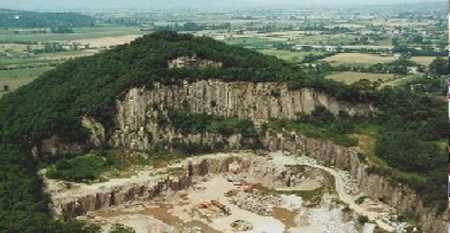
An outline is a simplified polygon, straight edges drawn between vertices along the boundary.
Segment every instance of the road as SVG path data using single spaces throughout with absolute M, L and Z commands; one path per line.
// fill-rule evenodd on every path
M 305 164 L 301 164 L 308 166 L 320 169 L 325 171 L 329 173 L 334 176 L 335 180 L 335 187 L 339 197 L 345 203 L 358 214 L 367 216 L 369 220 L 373 221 L 380 227 L 385 230 L 389 232 L 394 232 L 395 228 L 377 218 L 379 215 L 379 213 L 369 211 L 363 208 L 355 203 L 355 197 L 347 193 L 344 188 L 344 183 L 337 171 L 331 168 L 326 167 L 319 165 Z

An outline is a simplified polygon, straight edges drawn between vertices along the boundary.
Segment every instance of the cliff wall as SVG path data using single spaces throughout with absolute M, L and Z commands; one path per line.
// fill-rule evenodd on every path
M 241 119 L 251 119 L 256 125 L 267 121 L 271 118 L 281 118 L 294 119 L 299 112 L 309 114 L 318 106 L 323 106 L 335 114 L 342 111 L 352 115 L 368 115 L 374 110 L 370 103 L 348 103 L 337 100 L 322 92 L 307 88 L 296 90 L 289 90 L 286 84 L 270 83 L 259 83 L 235 82 L 227 83 L 216 80 L 206 80 L 193 83 L 186 83 L 182 86 L 164 86 L 156 83 L 152 89 L 134 88 L 125 93 L 117 103 L 118 114 L 116 118 L 117 130 L 113 135 L 111 141 L 115 146 L 121 146 L 133 149 L 149 150 L 157 143 L 163 141 L 171 143 L 175 139 L 187 143 L 194 143 L 212 145 L 220 141 L 227 148 L 237 149 L 242 148 L 242 135 L 234 135 L 226 137 L 221 135 L 205 133 L 184 135 L 171 127 L 160 127 L 155 120 L 159 111 L 171 109 L 186 111 L 192 113 L 201 113 Z M 420 216 L 423 223 L 423 229 L 427 232 L 440 232 L 446 230 L 446 213 L 436 214 L 435 210 L 424 208 L 420 196 L 407 186 L 383 176 L 367 173 L 368 165 L 359 160 L 356 151 L 329 142 L 312 139 L 293 133 L 282 133 L 272 134 L 268 133 L 260 138 L 264 149 L 271 151 L 282 150 L 314 158 L 323 163 L 328 162 L 334 163 L 336 167 L 349 171 L 353 178 L 358 184 L 363 192 L 375 199 L 382 200 L 402 212 L 414 212 Z

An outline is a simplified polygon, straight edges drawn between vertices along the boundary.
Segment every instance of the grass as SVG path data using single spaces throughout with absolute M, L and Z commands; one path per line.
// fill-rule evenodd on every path
M 385 82 L 380 86 L 382 87 L 388 85 L 395 86 L 404 84 L 410 81 L 418 76 L 419 75 L 408 75 L 393 80 L 389 80 L 389 81 Z
M 392 56 L 388 57 L 383 57 L 376 55 L 371 54 L 353 53 L 340 53 L 333 56 L 322 59 L 322 61 L 324 61 L 328 62 L 333 65 L 373 65 L 379 63 L 384 63 L 391 62 L 395 60 L 397 60 L 397 58 Z
M 186 174 L 187 172 L 185 168 L 183 167 L 168 167 L 167 169 L 167 173 L 170 175 L 176 176 L 180 176 Z
M 369 198 L 369 196 L 362 196 L 357 199 L 355 201 L 356 204 L 361 205 L 363 202 L 364 204 L 365 199 Z
M 46 61 L 34 58 L 0 58 L 0 66 L 20 65 L 36 64 L 41 63 L 46 63 Z
M 15 90 L 21 86 L 31 82 L 39 76 L 45 72 L 52 69 L 51 67 L 41 67 L 37 68 L 26 68 L 22 69 L 4 70 L 0 70 L 0 98 L 5 94 Z M 9 91 L 4 91 L 4 87 L 6 85 L 9 87 Z
M 383 46 L 392 46 L 392 40 L 388 38 L 389 39 L 385 39 L 381 40 L 375 42 L 374 45 Z
M 356 134 L 350 136 L 358 140 L 358 145 L 354 148 L 358 153 L 361 157 L 359 158 L 369 165 L 368 172 L 386 176 L 392 178 L 392 180 L 411 185 L 412 184 L 417 184 L 425 182 L 425 178 L 419 174 L 403 172 L 388 165 L 387 162 L 375 155 L 375 149 L 376 139 L 380 129 L 376 126 L 372 125 L 365 128 L 359 130 L 358 134 Z
M 58 60 L 72 58 L 83 56 L 93 55 L 96 52 L 90 51 L 84 51 L 80 50 L 82 51 L 70 51 L 66 52 L 50 53 L 39 54 L 37 58 L 41 58 L 37 61 L 39 61 Z
M 252 46 L 264 46 L 276 44 L 281 42 L 277 41 L 275 41 L 266 39 L 258 38 L 230 38 L 232 39 L 228 39 L 224 40 L 225 43 L 233 45 Z
M 302 123 L 298 123 L 294 121 L 290 120 L 280 119 L 275 119 L 269 122 L 269 128 L 276 131 L 284 128 L 295 131 L 308 137 L 324 140 L 328 140 L 340 145 L 347 147 L 353 146 L 357 144 L 357 140 L 347 135 L 342 134 L 334 133 L 330 130 L 326 128 L 320 127 L 310 124 Z
M 366 79 L 372 82 L 378 81 L 379 79 L 383 82 L 394 79 L 396 77 L 392 74 L 381 74 L 371 73 L 351 72 L 341 72 L 343 73 L 338 73 L 330 75 L 325 78 L 330 79 L 332 79 L 338 81 L 343 82 L 347 84 L 351 84 L 358 81 L 362 79 Z
M 108 180 L 112 178 L 121 178 L 130 177 L 136 174 L 135 168 L 142 165 L 149 165 L 153 160 L 146 154 L 135 153 L 131 151 L 121 150 L 110 150 L 98 149 L 83 155 L 73 156 L 68 155 L 49 159 L 43 166 L 47 165 L 47 175 L 49 178 L 58 179 L 66 181 L 88 183 Z
M 419 64 L 427 66 L 431 64 L 431 62 L 437 57 L 429 56 L 412 56 L 410 60 L 414 62 L 419 63 Z M 447 59 L 446 57 L 442 57 L 442 58 Z
M 322 197 L 323 193 L 323 192 L 322 188 L 318 188 L 313 190 L 290 190 L 288 191 L 284 190 L 280 190 L 265 188 L 263 188 L 258 192 L 262 195 L 293 195 L 301 197 L 305 201 L 316 201 Z
M 280 59 L 290 62 L 297 62 L 301 61 L 304 57 L 311 53 L 315 54 L 316 55 L 320 55 L 324 53 L 322 52 L 298 52 L 283 50 L 267 49 L 263 49 L 265 50 L 259 50 L 259 52 L 260 52 L 267 55 L 275 56 Z

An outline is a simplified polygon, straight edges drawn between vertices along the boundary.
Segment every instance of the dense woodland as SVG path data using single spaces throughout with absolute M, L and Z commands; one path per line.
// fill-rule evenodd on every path
M 95 232 L 96 228 L 86 228 L 75 222 L 62 223 L 53 220 L 47 205 L 49 199 L 42 191 L 42 183 L 37 174 L 38 164 L 30 155 L 31 147 L 52 134 L 59 134 L 64 141 L 86 141 L 89 133 L 80 126 L 80 116 L 88 115 L 100 120 L 108 129 L 113 130 L 114 101 L 127 88 L 144 85 L 152 89 L 152 83 L 177 84 L 184 80 L 194 81 L 213 77 L 228 81 L 273 82 L 287 82 L 291 88 L 312 87 L 323 91 L 341 100 L 353 102 L 371 101 L 378 110 L 372 116 L 355 118 L 345 115 L 336 116 L 320 108 L 310 116 L 299 115 L 297 120 L 286 122 L 272 122 L 271 127 L 291 127 L 300 131 L 313 127 L 332 132 L 326 137 L 344 145 L 354 145 L 355 141 L 345 135 L 373 127 L 377 128 L 374 136 L 377 140 L 374 153 L 388 164 L 389 168 L 375 168 L 371 171 L 388 175 L 407 184 L 421 192 L 428 194 L 423 196 L 427 205 L 435 205 L 440 200 L 444 200 L 440 195 L 446 188 L 444 178 L 439 170 L 446 161 L 436 143 L 448 137 L 447 126 L 446 105 L 432 96 L 414 93 L 407 87 L 386 88 L 379 90 L 369 82 L 362 81 L 349 86 L 341 83 L 315 77 L 299 68 L 270 56 L 266 56 L 250 50 L 224 44 L 208 38 L 162 31 L 142 37 L 129 44 L 96 55 L 71 60 L 46 73 L 28 85 L 4 96 L 0 101 L 0 154 L 0 219 L 0 232 Z M 225 134 L 240 133 L 252 138 L 257 137 L 258 133 L 251 122 L 198 115 L 191 115 L 181 112 L 171 112 L 166 120 L 187 133 L 209 131 Z M 223 67 L 218 69 L 199 69 L 193 68 L 167 69 L 167 61 L 182 55 L 194 55 L 202 58 L 223 62 Z M 55 166 L 69 167 L 76 163 L 84 163 L 83 159 L 68 163 L 60 162 Z M 410 176 L 397 176 L 396 170 L 414 173 Z M 72 176 L 73 174 L 55 172 L 55 177 Z M 87 177 L 76 177 L 73 179 L 84 179 Z
M 77 27 L 89 27 L 94 26 L 94 22 L 95 22 L 93 18 L 82 14 L 76 13 L 43 13 L 23 11 L 1 10 L 0 8 L 0 25 L 5 28 L 54 28 Z M 59 32 L 63 30 L 58 30 Z

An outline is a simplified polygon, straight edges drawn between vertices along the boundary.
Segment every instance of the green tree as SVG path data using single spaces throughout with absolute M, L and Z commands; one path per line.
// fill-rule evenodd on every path
M 135 233 L 135 230 L 133 228 L 120 224 L 114 224 L 109 232 L 110 233 Z
M 436 57 L 429 66 L 429 68 L 430 72 L 436 75 L 444 75 L 448 74 L 448 65 L 449 67 L 448 60 L 446 59 L 444 59 L 440 57 Z

